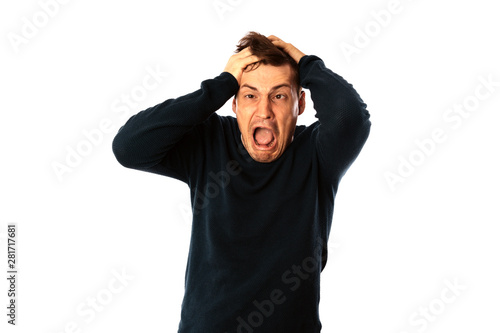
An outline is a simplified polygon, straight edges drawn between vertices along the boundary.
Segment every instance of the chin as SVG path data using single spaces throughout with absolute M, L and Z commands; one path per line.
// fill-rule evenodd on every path
M 254 160 L 261 163 L 270 163 L 278 159 L 281 155 L 276 156 L 272 156 L 260 154 L 250 154 L 250 155 L 252 158 Z

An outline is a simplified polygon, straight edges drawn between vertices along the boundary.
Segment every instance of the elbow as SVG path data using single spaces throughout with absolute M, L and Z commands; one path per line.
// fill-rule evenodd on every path
M 113 140 L 112 145 L 112 151 L 116 159 L 122 166 L 127 168 L 146 171 L 160 162 L 150 156 L 151 155 L 144 146 L 139 145 L 135 139 L 121 134 L 120 135 L 120 131 Z
M 371 125 L 370 115 L 367 109 L 365 104 L 361 109 L 360 112 L 360 119 L 359 121 L 360 125 L 359 125 L 367 135 L 368 135 L 370 131 Z
M 353 133 L 357 133 L 356 134 L 357 139 L 364 144 L 368 137 L 370 132 L 371 126 L 370 114 L 366 108 L 366 104 L 361 104 L 356 112 L 353 112 L 353 117 L 351 120 L 351 125 Z
M 351 103 L 348 107 L 344 104 L 343 112 L 339 114 L 336 120 L 337 124 L 338 124 L 336 128 L 337 134 L 345 140 L 356 142 L 357 144 L 362 146 L 368 138 L 370 132 L 371 126 L 370 114 L 366 108 L 366 104 L 362 102 L 357 104 Z
M 367 109 L 367 104 L 358 96 L 353 100 L 351 100 L 346 103 L 344 103 L 344 107 L 348 110 L 346 118 L 346 122 L 352 127 L 357 129 L 362 133 L 368 134 L 371 126 L 370 115 L 369 111 Z
M 130 145 L 126 143 L 122 137 L 119 132 L 113 140 L 112 145 L 112 151 L 117 161 L 123 166 L 127 168 L 134 168 L 135 166 L 133 162 L 132 154 L 129 149 Z
M 334 108 L 340 111 L 336 115 L 335 123 L 342 124 L 342 128 L 346 129 L 364 131 L 369 131 L 370 127 L 371 127 L 370 114 L 366 107 L 368 106 L 359 98 L 354 99 L 344 99 L 346 100 L 339 99 L 335 101 Z

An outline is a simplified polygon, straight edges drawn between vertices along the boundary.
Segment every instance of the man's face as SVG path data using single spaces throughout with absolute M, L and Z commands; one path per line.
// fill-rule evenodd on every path
M 264 163 L 272 162 L 281 156 L 287 147 L 292 142 L 298 116 L 305 110 L 305 92 L 298 92 L 293 82 L 292 71 L 290 65 L 276 66 L 260 64 L 259 68 L 249 71 L 245 71 L 241 77 L 240 88 L 233 101 L 232 107 L 235 114 L 242 137 L 242 142 L 250 156 L 256 161 Z

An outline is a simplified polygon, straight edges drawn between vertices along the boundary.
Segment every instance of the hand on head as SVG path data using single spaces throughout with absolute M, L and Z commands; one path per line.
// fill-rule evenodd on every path
M 277 37 L 273 35 L 271 35 L 267 37 L 267 38 L 272 41 L 274 45 L 281 49 L 285 52 L 289 54 L 298 64 L 300 60 L 305 54 L 299 50 L 293 45 L 289 43 L 287 43 L 283 41 Z
M 231 56 L 223 72 L 228 72 L 234 76 L 240 85 L 242 75 L 245 69 L 250 65 L 260 61 L 260 58 L 253 54 L 249 46 L 241 51 Z
M 239 52 L 231 56 L 223 72 L 228 72 L 234 76 L 240 85 L 242 75 L 245 70 L 249 66 L 263 60 L 253 53 L 251 47 L 249 46 L 244 48 Z M 287 54 L 298 64 L 300 60 L 305 54 L 299 50 L 293 45 L 285 42 L 273 35 L 266 37 L 270 41 L 277 47 Z M 262 38 L 265 38 L 263 35 Z

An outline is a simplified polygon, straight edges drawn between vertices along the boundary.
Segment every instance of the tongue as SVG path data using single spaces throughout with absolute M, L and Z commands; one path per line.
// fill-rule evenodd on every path
M 273 137 L 272 131 L 268 129 L 262 128 L 257 128 L 255 134 L 255 139 L 259 145 L 266 145 L 270 143 L 272 141 Z

